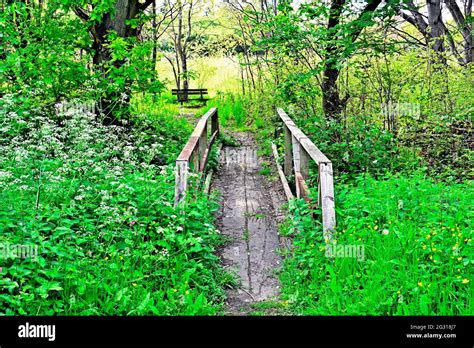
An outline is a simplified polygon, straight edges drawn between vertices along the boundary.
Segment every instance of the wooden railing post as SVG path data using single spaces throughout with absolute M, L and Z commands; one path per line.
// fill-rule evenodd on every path
M 206 125 L 203 129 L 203 131 L 199 139 L 199 150 L 198 148 L 199 154 L 199 164 L 197 168 L 198 172 L 201 169 L 202 165 L 204 162 L 204 157 L 206 152 L 207 146 L 207 125 L 208 123 L 206 121 Z
M 188 161 L 182 160 L 177 160 L 176 163 L 175 186 L 175 207 L 184 199 L 187 186 L 188 166 L 189 168 Z
M 197 149 L 196 147 L 192 153 L 192 157 L 191 157 L 193 165 L 193 169 L 194 173 L 199 173 L 200 169 L 200 150 L 198 145 Z
M 218 114 L 218 110 L 216 109 L 214 114 L 211 119 L 211 135 L 213 135 L 217 130 L 217 134 L 219 134 L 219 125 Z
M 292 147 L 293 153 L 294 171 L 296 172 L 300 172 L 300 144 L 294 136 L 292 136 Z
M 334 195 L 333 173 L 332 164 L 330 163 L 321 163 L 319 167 L 320 183 L 320 199 L 322 211 L 323 228 L 323 232 L 324 238 L 330 240 L 332 236 L 332 233 L 336 224 L 335 206 Z
M 300 145 L 300 170 L 299 174 L 296 178 L 297 188 L 299 191 L 299 197 L 304 199 L 308 202 L 310 202 L 309 191 L 305 181 L 309 178 L 309 162 L 310 158 L 309 155 L 303 146 Z
M 292 136 L 290 131 L 286 125 L 284 125 L 285 139 L 285 144 L 284 149 L 285 153 L 284 160 L 284 172 L 285 176 L 290 177 L 293 171 L 293 163 L 292 142 Z
M 301 187 L 299 183 L 301 179 L 300 177 L 301 173 L 301 168 L 300 155 L 301 153 L 300 144 L 297 140 L 295 136 L 292 135 L 292 144 L 293 154 L 294 170 L 295 174 L 296 190 L 297 198 L 301 198 Z
M 300 150 L 300 171 L 305 181 L 306 180 L 309 178 L 309 162 L 310 158 L 306 150 L 301 145 Z

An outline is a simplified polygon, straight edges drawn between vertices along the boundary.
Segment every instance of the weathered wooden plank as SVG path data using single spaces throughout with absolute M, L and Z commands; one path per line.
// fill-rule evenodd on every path
M 199 141 L 199 137 L 190 137 L 190 138 L 187 143 L 184 147 L 177 160 L 180 161 L 189 161 L 193 152 L 197 145 Z
M 211 117 L 215 114 L 217 114 L 217 108 L 212 108 L 204 115 L 203 115 L 196 126 L 187 143 L 178 157 L 178 160 L 188 160 L 189 162 L 192 153 L 198 144 L 201 136 L 207 126 L 207 122 L 209 117 Z
M 330 161 L 311 141 L 295 124 L 290 118 L 280 107 L 277 111 L 278 114 L 284 123 L 291 133 L 297 140 L 306 151 L 311 158 L 318 164 L 325 163 L 330 163 Z
M 278 190 L 272 185 L 268 185 L 266 178 L 258 172 L 261 168 L 259 159 L 253 157 L 257 150 L 257 145 L 250 134 L 236 134 L 236 138 L 244 145 L 233 149 L 232 159 L 223 158 L 223 162 L 229 165 L 222 166 L 215 185 L 220 189 L 225 204 L 221 204 L 219 215 L 219 224 L 222 235 L 227 236 L 229 241 L 219 254 L 229 269 L 233 271 L 240 277 L 239 285 L 234 289 L 228 290 L 228 297 L 232 302 L 245 303 L 252 301 L 260 301 L 279 297 L 278 284 L 273 271 L 279 264 L 281 260 L 278 254 L 280 243 L 277 226 L 277 213 L 272 196 L 280 196 Z
M 300 172 L 300 145 L 296 138 L 293 135 L 292 138 L 292 145 L 293 155 L 294 171 L 296 172 Z
M 301 146 L 300 149 L 300 171 L 304 179 L 305 180 L 309 178 L 309 162 L 310 158 L 309 155 L 303 146 Z
M 192 153 L 191 159 L 193 166 L 193 170 L 195 173 L 199 173 L 200 169 L 200 161 L 199 150 L 197 146 Z
M 320 197 L 322 211 L 323 229 L 324 238 L 329 240 L 332 238 L 332 234 L 336 224 L 335 203 L 334 193 L 333 174 L 332 163 L 324 163 L 319 165 L 320 181 Z
M 191 162 L 195 172 L 199 172 L 205 169 L 208 159 L 209 152 L 217 136 L 219 129 L 217 118 L 217 108 L 211 108 L 206 114 L 202 116 L 179 156 L 176 162 L 175 187 L 175 205 L 177 205 L 184 199 L 187 187 L 187 180 Z M 208 145 L 207 133 L 208 123 L 209 116 L 212 118 L 212 127 L 214 130 Z
M 285 137 L 284 156 L 285 154 L 284 161 L 284 174 L 289 177 L 292 173 L 293 171 L 293 163 L 292 142 L 292 138 L 291 133 L 287 126 L 285 124 L 284 127 Z
M 279 108 L 277 108 L 277 112 L 280 117 L 287 126 L 291 125 L 295 125 L 294 123 L 289 116 L 285 113 L 283 109 Z
M 206 114 L 199 120 L 192 134 L 191 133 L 191 137 L 197 137 L 199 138 L 204 131 L 205 127 L 206 129 L 208 118 L 211 116 L 207 114 Z
M 218 133 L 217 130 L 211 137 L 209 141 L 209 145 L 207 147 L 204 153 L 201 163 L 200 171 L 203 172 L 207 166 L 209 154 L 212 147 L 217 137 Z
M 322 163 L 331 163 L 331 162 L 315 145 L 309 138 L 305 137 L 299 140 L 302 146 L 307 152 L 308 154 L 318 165 Z
M 275 160 L 278 172 L 284 189 L 284 191 L 288 201 L 289 201 L 294 198 L 294 197 L 293 193 L 292 193 L 285 175 L 279 163 L 279 158 L 278 151 L 276 145 L 272 142 L 272 147 Z
M 208 149 L 207 140 L 208 142 L 207 135 L 207 127 L 206 125 L 203 129 L 203 130 L 199 139 L 199 151 L 198 149 L 199 155 L 199 170 L 203 172 L 203 168 L 205 168 L 204 161 L 208 162 L 206 158 L 206 161 L 204 157 L 205 156 Z
M 175 185 L 175 206 L 177 206 L 180 202 L 184 200 L 185 194 L 187 188 L 188 166 L 188 161 L 182 160 L 176 161 Z
M 207 113 L 202 116 L 191 135 L 191 137 L 194 136 L 200 136 L 207 124 L 209 118 L 213 116 L 217 111 L 217 109 L 215 108 L 211 108 Z
M 299 198 L 303 198 L 307 203 L 311 203 L 311 200 L 309 196 L 310 192 L 302 173 L 296 171 L 295 175 L 295 179 L 297 188 L 297 192 L 299 193 Z
M 211 134 L 214 134 L 216 131 L 218 135 L 219 133 L 219 124 L 218 111 L 215 107 L 214 110 L 215 110 L 213 113 L 211 117 Z

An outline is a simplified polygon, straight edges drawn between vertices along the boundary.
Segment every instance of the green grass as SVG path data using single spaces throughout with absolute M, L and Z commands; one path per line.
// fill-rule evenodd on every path
M 348 257 L 325 257 L 325 243 L 322 239 L 320 224 L 309 213 L 304 203 L 295 201 L 290 211 L 291 219 L 281 226 L 282 233 L 294 235 L 294 249 L 286 252 L 284 268 L 280 276 L 282 283 L 282 299 L 287 300 L 293 313 L 316 315 L 472 315 L 473 289 L 473 258 L 472 227 L 474 192 L 471 181 L 464 184 L 448 184 L 434 181 L 420 174 L 412 177 L 394 176 L 381 181 L 361 175 L 353 184 L 337 185 L 337 229 L 334 242 L 338 245 L 349 245 L 364 246 L 364 261 Z
M 208 107 L 217 107 L 218 109 L 220 121 L 223 127 L 224 127 L 236 130 L 243 130 L 247 128 L 246 121 L 247 123 L 247 114 L 244 107 L 244 102 L 241 96 L 228 93 L 218 93 L 216 97 L 207 102 Z
M 241 90 L 240 75 L 240 68 L 238 63 L 228 58 L 210 57 L 206 57 L 202 58 L 197 58 L 189 60 L 189 64 L 190 70 L 194 72 L 197 77 L 190 82 L 190 88 L 206 88 L 209 90 L 211 97 L 215 97 L 218 91 L 229 93 L 237 93 Z M 160 79 L 168 81 L 169 89 L 174 88 L 174 81 L 173 72 L 171 66 L 167 61 L 164 60 L 157 63 L 157 69 L 159 72 Z
M 213 212 L 218 208 L 216 195 L 210 197 L 192 189 L 195 177 L 191 176 L 190 189 L 186 206 L 173 208 L 174 184 L 173 163 L 193 129 L 192 122 L 214 105 L 218 107 L 221 124 L 233 130 L 255 130 L 259 140 L 259 155 L 271 155 L 272 127 L 264 127 L 263 116 L 248 115 L 243 107 L 245 99 L 237 95 L 221 94 L 200 109 L 181 109 L 169 93 L 155 99 L 148 95 L 133 98 L 134 128 L 103 127 L 88 116 L 79 113 L 63 117 L 61 128 L 52 114 L 46 116 L 34 109 L 22 113 L 12 99 L 4 101 L 5 109 L 0 116 L 0 245 L 30 244 L 39 245 L 38 259 L 1 258 L 0 314 L 13 315 L 212 315 L 222 313 L 226 285 L 235 283 L 235 279 L 223 271 L 215 250 L 226 241 L 215 228 Z M 283 251 L 285 260 L 280 276 L 282 287 L 281 299 L 256 306 L 253 314 L 380 315 L 472 315 L 473 249 L 472 244 L 473 192 L 471 180 L 463 184 L 436 182 L 423 175 L 385 177 L 381 171 L 391 159 L 387 154 L 377 179 L 359 174 L 365 168 L 355 156 L 358 167 L 351 169 L 351 177 L 338 178 L 336 186 L 338 228 L 335 237 L 335 245 L 364 246 L 364 258 L 327 258 L 319 221 L 300 200 L 291 203 L 288 218 L 280 227 L 280 233 L 293 236 L 295 248 Z M 231 136 L 223 135 L 222 142 L 230 147 L 238 144 Z M 210 169 L 218 166 L 215 148 L 209 162 Z M 271 174 L 269 164 L 264 163 L 260 175 Z M 384 147 L 374 147 L 374 157 L 382 161 L 379 153 Z M 266 218 L 261 214 L 254 214 L 252 218 Z
M 272 173 L 271 170 L 270 164 L 268 162 L 264 161 L 263 163 L 262 161 L 262 167 L 259 171 L 260 176 L 261 175 L 268 176 Z

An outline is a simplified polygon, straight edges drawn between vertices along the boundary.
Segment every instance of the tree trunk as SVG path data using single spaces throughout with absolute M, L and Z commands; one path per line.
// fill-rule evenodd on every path
M 138 0 L 116 0 L 113 11 L 103 14 L 99 23 L 93 24 L 88 28 L 93 38 L 93 42 L 92 47 L 94 51 L 92 58 L 94 69 L 100 73 L 103 79 L 112 83 L 109 72 L 111 67 L 118 68 L 122 67 L 126 63 L 125 60 L 115 60 L 111 66 L 112 53 L 108 46 L 109 43 L 107 37 L 110 32 L 115 32 L 119 38 L 129 38 L 137 36 L 137 27 L 130 26 L 129 21 L 136 18 L 140 11 L 144 10 L 153 2 L 148 0 L 141 5 Z M 102 118 L 104 124 L 117 124 L 119 119 L 128 116 L 129 112 L 130 88 L 131 82 L 126 78 L 123 86 L 112 92 L 106 91 L 99 97 L 97 111 L 97 115 Z M 84 10 L 76 6 L 73 6 L 75 13 L 86 22 L 90 22 L 89 14 Z
M 332 0 L 329 15 L 327 29 L 329 34 L 327 51 L 325 59 L 326 64 L 323 73 L 322 89 L 323 99 L 323 108 L 326 119 L 335 120 L 339 121 L 341 116 L 341 112 L 343 109 L 337 85 L 337 80 L 341 70 L 336 66 L 337 59 L 338 38 L 339 34 L 336 29 L 340 22 L 342 10 L 345 4 L 345 0 Z
M 183 81 L 183 90 L 185 90 L 189 89 L 189 85 L 188 72 L 187 58 L 186 53 L 183 53 L 182 57 L 181 58 L 182 67 Z
M 341 70 L 331 67 L 327 67 L 323 73 L 323 86 L 322 90 L 323 94 L 323 108 L 326 118 L 330 120 L 340 120 L 341 113 L 344 107 L 339 95 L 339 91 L 337 85 L 337 81 Z
M 473 0 L 467 0 L 465 11 L 464 33 L 465 37 L 465 54 L 466 64 L 473 63 L 473 26 L 472 21 L 473 17 L 472 14 Z
M 409 23 L 416 27 L 426 40 L 427 44 L 433 51 L 434 58 L 431 58 L 430 63 L 446 64 L 446 57 L 442 54 L 446 50 L 443 40 L 445 36 L 452 52 L 461 65 L 466 65 L 472 62 L 473 56 L 472 25 L 470 20 L 472 11 L 472 0 L 464 0 L 464 16 L 457 3 L 456 0 L 443 0 L 454 20 L 463 38 L 463 54 L 459 53 L 454 39 L 447 26 L 442 20 L 442 16 L 440 0 L 427 0 L 428 16 L 428 24 L 425 20 L 424 16 L 418 12 L 418 9 L 412 0 L 407 0 L 404 4 L 411 14 L 402 11 L 402 8 L 398 7 L 398 14 Z
M 462 35 L 463 39 L 463 49 L 464 53 L 463 64 L 465 65 L 471 63 L 473 60 L 473 46 L 472 29 L 472 25 L 470 20 L 472 11 L 472 0 L 466 1 L 465 6 L 465 13 L 464 16 L 460 9 L 455 0 L 445 0 L 445 4 L 453 17 Z
M 428 16 L 428 22 L 430 27 L 431 33 L 432 42 L 431 47 L 433 51 L 434 57 L 432 60 L 433 63 L 438 63 L 445 64 L 446 60 L 443 54 L 445 49 L 444 48 L 444 40 L 443 35 L 445 34 L 444 30 L 444 26 L 441 15 L 441 0 L 427 0 Z
M 339 52 L 341 48 L 341 33 L 338 29 L 343 15 L 343 11 L 346 4 L 346 0 L 332 0 L 329 14 L 327 27 L 328 37 L 327 41 L 328 45 L 326 49 L 325 60 L 325 65 L 323 73 L 322 89 L 323 97 L 323 108 L 326 118 L 330 120 L 335 120 L 340 122 L 342 117 L 341 115 L 350 96 L 340 97 L 337 82 L 341 69 L 340 64 L 345 58 L 340 56 Z M 365 21 L 365 16 L 375 10 L 381 2 L 381 0 L 368 0 L 357 20 L 360 22 Z M 364 26 L 360 25 L 353 28 L 349 35 L 351 43 L 355 42 L 362 31 Z M 335 141 L 340 141 L 341 135 L 335 131 Z
M 115 10 L 114 14 L 106 14 L 101 23 L 95 26 L 96 30 L 99 34 L 94 44 L 95 53 L 93 59 L 94 65 L 101 71 L 102 75 L 105 79 L 109 79 L 108 71 L 111 59 L 111 51 L 107 46 L 108 42 L 106 36 L 109 31 L 115 31 L 119 37 L 125 38 L 136 37 L 138 28 L 134 28 L 127 24 L 127 21 L 136 18 L 139 9 L 137 0 L 117 0 L 115 4 Z M 102 115 L 104 124 L 117 124 L 120 118 L 127 118 L 129 114 L 130 88 L 131 81 L 126 80 L 124 85 L 118 90 L 111 92 L 107 92 L 99 100 L 99 111 Z M 126 62 L 123 60 L 115 60 L 112 65 L 116 68 L 120 68 Z
M 152 6 L 152 11 L 153 15 L 152 24 L 152 38 L 153 44 L 152 55 L 153 69 L 157 68 L 156 67 L 157 53 L 157 25 L 156 18 L 157 14 L 156 9 L 156 0 L 154 0 Z

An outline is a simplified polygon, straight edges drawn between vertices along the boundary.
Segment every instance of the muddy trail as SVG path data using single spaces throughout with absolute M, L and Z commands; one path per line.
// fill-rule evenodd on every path
M 277 227 L 284 217 L 281 207 L 286 201 L 280 182 L 276 180 L 271 181 L 262 169 L 262 164 L 265 160 L 275 172 L 273 159 L 264 159 L 257 155 L 258 146 L 252 134 L 248 133 L 233 134 L 241 146 L 233 147 L 224 146 L 219 156 L 219 169 L 216 174 L 213 184 L 213 189 L 219 190 L 222 196 L 220 209 L 217 214 L 217 226 L 229 240 L 220 251 L 220 257 L 225 268 L 236 276 L 238 286 L 227 291 L 226 314 L 231 315 L 246 315 L 251 312 L 255 303 L 267 300 L 277 299 L 279 294 L 279 284 L 275 271 L 281 267 L 281 259 L 277 252 L 281 245 L 278 234 Z

